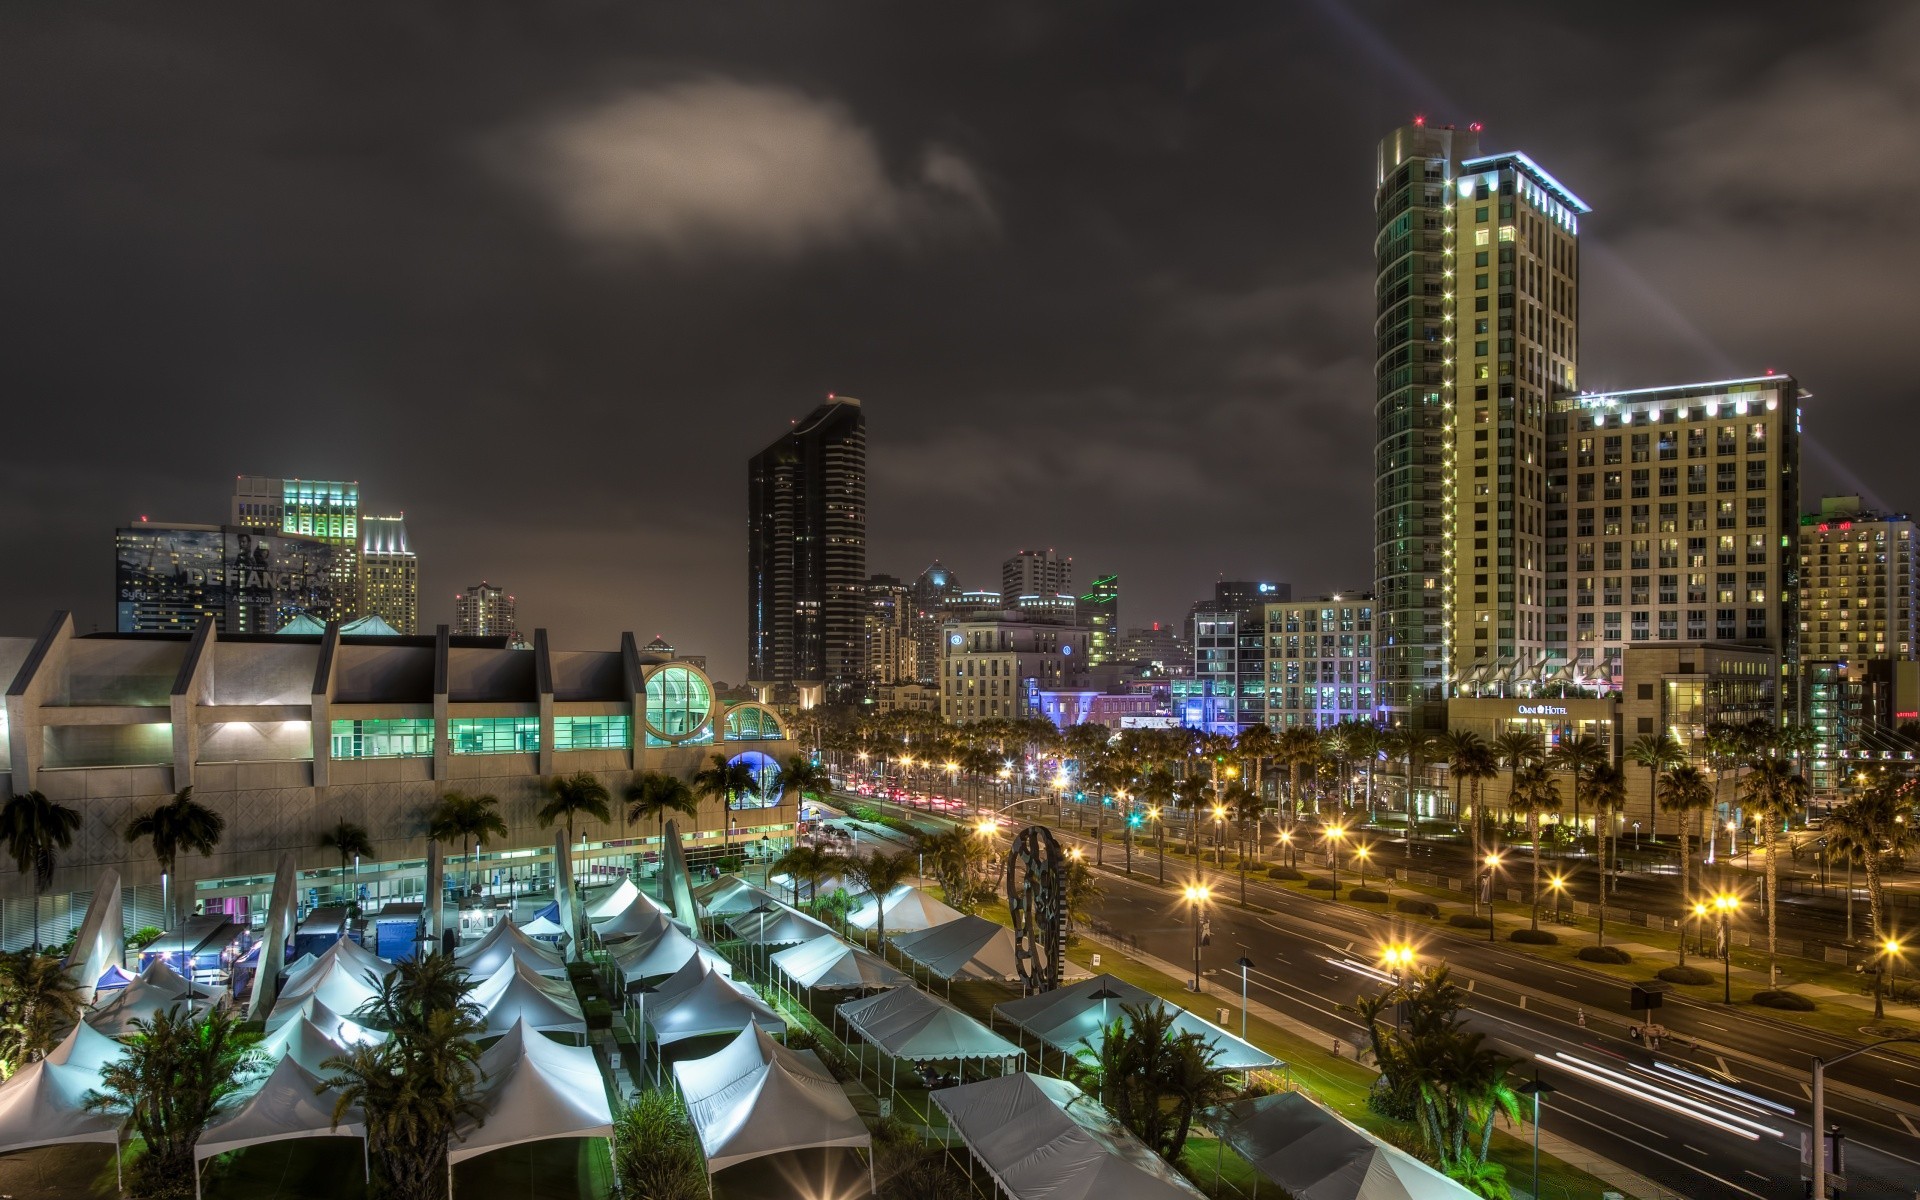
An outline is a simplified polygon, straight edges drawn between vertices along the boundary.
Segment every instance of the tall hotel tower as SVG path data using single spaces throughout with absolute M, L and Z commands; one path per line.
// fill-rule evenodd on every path
M 765 701 L 811 707 L 863 682 L 867 608 L 865 546 L 866 489 L 864 412 L 858 400 L 831 396 L 748 463 L 749 617 L 748 682 Z
M 1391 133 L 1379 146 L 1376 199 L 1376 578 L 1380 708 L 1386 721 L 1438 729 L 1444 722 L 1444 701 L 1460 674 L 1491 662 L 1540 660 L 1547 654 L 1546 469 L 1547 420 L 1554 396 L 1575 386 L 1578 340 L 1578 218 L 1591 210 L 1523 153 L 1481 154 L 1480 127 L 1437 127 L 1418 120 Z

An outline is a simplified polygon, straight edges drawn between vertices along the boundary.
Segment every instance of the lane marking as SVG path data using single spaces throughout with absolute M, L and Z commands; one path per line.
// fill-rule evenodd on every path
M 1708 1157 L 1708 1152 L 1692 1145 L 1683 1143 L 1682 1148 L 1691 1151 L 1704 1157 Z
M 1910 1136 L 1920 1137 L 1920 1127 L 1916 1127 L 1915 1123 L 1904 1113 L 1900 1113 L 1896 1112 L 1895 1114 L 1903 1125 Z

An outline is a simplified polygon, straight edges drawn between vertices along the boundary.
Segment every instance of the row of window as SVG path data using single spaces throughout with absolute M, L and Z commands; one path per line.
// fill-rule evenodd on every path
M 335 719 L 331 734 L 332 756 L 337 759 L 431 757 L 434 752 L 435 723 L 432 718 Z M 449 750 L 455 754 L 528 754 L 540 750 L 540 723 L 537 717 L 461 717 L 448 720 Z M 633 723 L 625 715 L 610 715 L 557 716 L 552 720 L 555 751 L 631 748 Z M 785 736 L 775 716 L 755 707 L 743 707 L 728 713 L 725 733 L 728 741 L 777 740 Z M 649 745 L 672 744 L 650 735 Z

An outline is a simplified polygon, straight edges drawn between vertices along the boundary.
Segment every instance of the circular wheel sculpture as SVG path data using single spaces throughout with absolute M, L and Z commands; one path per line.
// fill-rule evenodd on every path
M 1067 856 L 1049 829 L 1030 824 L 1016 836 L 1006 860 L 1006 894 L 1012 922 L 1017 969 L 1025 993 L 1030 994 L 1058 989 L 1062 981 L 1067 915 Z

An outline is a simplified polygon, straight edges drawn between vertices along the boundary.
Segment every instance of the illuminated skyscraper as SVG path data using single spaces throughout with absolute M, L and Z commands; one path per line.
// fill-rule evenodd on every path
M 1044 551 L 1021 550 L 1003 563 L 1001 592 L 1004 606 L 1010 609 L 1017 607 L 1018 600 L 1024 596 L 1049 597 L 1070 594 L 1072 587 L 1072 560 L 1070 556 L 1060 556 L 1050 548 Z
M 333 608 L 330 613 L 313 615 L 346 621 L 359 614 L 361 583 L 359 571 L 360 531 L 360 499 L 358 482 L 327 481 L 241 476 L 236 481 L 231 503 L 232 525 L 318 539 L 333 546 Z
M 453 634 L 464 636 L 507 638 L 510 645 L 523 645 L 525 640 L 521 635 L 517 623 L 517 599 L 502 589 L 483 580 L 456 595 L 456 614 Z
M 418 561 L 408 542 L 404 516 L 382 516 L 366 515 L 361 518 L 360 568 L 362 589 L 361 615 L 378 615 L 401 634 L 415 634 L 418 624 Z
M 1119 650 L 1118 606 L 1119 587 L 1117 574 L 1110 574 L 1092 579 L 1088 591 L 1079 597 L 1077 623 L 1089 631 L 1088 662 L 1091 667 L 1117 660 Z
M 1376 568 L 1379 704 L 1387 720 L 1436 728 L 1444 722 L 1443 702 L 1463 674 L 1497 662 L 1530 662 L 1549 647 L 1545 513 L 1547 420 L 1554 396 L 1574 388 L 1578 348 L 1578 220 L 1590 208 L 1523 153 L 1480 154 L 1478 125 L 1462 130 L 1416 122 L 1389 135 L 1379 146 L 1376 200 Z
M 830 397 L 748 463 L 749 619 L 748 682 L 764 699 L 806 707 L 839 696 L 865 679 L 864 651 L 867 610 L 865 548 L 865 434 L 863 409 L 857 399 Z

